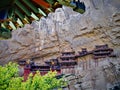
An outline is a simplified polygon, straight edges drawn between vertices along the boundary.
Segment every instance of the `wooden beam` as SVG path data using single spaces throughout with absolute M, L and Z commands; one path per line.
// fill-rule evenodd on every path
M 17 21 L 16 21 L 19 25 L 20 26 L 22 27 L 24 24 L 19 17 L 18 19 L 17 17 Z
M 29 9 L 27 9 L 19 0 L 15 0 L 17 1 L 15 2 L 18 7 L 25 12 L 26 15 L 29 16 L 31 15 L 31 11 L 30 13 Z
M 37 4 L 45 8 L 50 8 L 50 4 L 49 4 L 43 0 L 31 0 L 33 1 Z
M 23 0 L 24 3 L 28 6 L 36 13 L 40 12 L 39 11 L 37 7 L 35 7 L 35 5 L 29 0 Z
M 22 13 L 23 12 L 19 12 L 21 11 L 16 7 L 15 12 L 19 18 L 23 20 L 25 17 Z

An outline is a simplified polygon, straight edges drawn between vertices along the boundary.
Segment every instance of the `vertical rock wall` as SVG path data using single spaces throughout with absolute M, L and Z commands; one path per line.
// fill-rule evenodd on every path
M 6 40 L 1 40 L 0 43 L 0 64 L 3 64 L 11 60 L 18 60 L 26 58 L 36 57 L 39 56 L 38 60 L 40 61 L 45 60 L 49 58 L 55 58 L 59 55 L 61 51 L 72 48 L 76 52 L 80 50 L 80 49 L 84 47 L 89 49 L 89 50 L 93 49 L 95 45 L 102 44 L 107 44 L 111 47 L 115 49 L 115 51 L 119 56 L 120 40 L 120 1 L 118 0 L 90 0 L 80 0 L 85 3 L 86 7 L 86 11 L 84 14 L 80 14 L 76 12 L 75 12 L 70 8 L 63 6 L 63 8 L 61 8 L 57 9 L 54 13 L 50 13 L 46 18 L 42 17 L 39 21 L 35 21 L 30 25 L 24 25 L 26 26 L 15 31 L 13 31 L 13 35 L 12 39 Z
M 95 67 L 91 56 L 89 56 L 80 59 L 86 62 L 87 62 L 91 61 L 92 65 L 86 69 L 83 70 L 83 65 L 79 60 L 78 65 L 75 69 L 77 74 L 81 76 L 80 80 L 82 80 L 82 89 L 78 88 L 78 90 L 108 90 L 117 82 L 116 79 L 116 74 L 118 79 L 119 78 L 120 78 L 119 66 L 120 62 L 120 13 L 120 1 L 118 0 L 80 0 L 85 3 L 86 7 L 86 11 L 84 14 L 80 14 L 76 12 L 75 12 L 70 8 L 63 6 L 63 8 L 58 8 L 54 13 L 50 13 L 47 18 L 43 17 L 38 21 L 34 21 L 31 25 L 25 25 L 25 27 L 24 28 L 20 28 L 12 33 L 13 37 L 11 39 L 7 40 L 0 40 L 0 63 L 1 65 L 6 63 L 10 61 L 17 61 L 22 59 L 31 58 L 35 58 L 36 62 L 43 63 L 43 61 L 48 59 L 51 58 L 55 58 L 59 56 L 61 51 L 69 50 L 71 49 L 76 52 L 81 50 L 81 48 L 86 48 L 90 50 L 94 49 L 94 46 L 97 45 L 104 44 L 108 44 L 109 46 L 110 47 L 114 49 L 114 52 L 117 56 L 117 58 L 108 58 L 101 60 L 100 59 L 99 66 Z M 115 65 L 115 69 L 111 66 L 110 62 L 114 63 Z M 115 72 L 112 71 L 117 71 Z M 70 89 L 73 90 L 75 89 Z

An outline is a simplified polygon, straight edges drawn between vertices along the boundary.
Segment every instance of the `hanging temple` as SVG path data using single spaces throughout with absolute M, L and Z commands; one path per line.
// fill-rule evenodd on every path
M 54 59 L 45 60 L 43 64 L 38 64 L 33 58 L 29 59 L 29 61 L 26 60 L 28 59 L 19 60 L 18 63 L 20 66 L 20 67 L 24 68 L 24 72 L 23 77 L 24 75 L 24 80 L 26 80 L 28 76 L 31 72 L 32 72 L 34 75 L 36 71 L 40 71 L 41 75 L 43 75 L 47 73 L 49 71 L 57 71 L 58 74 L 62 74 L 73 73 L 74 75 L 75 71 L 75 67 L 80 63 L 78 62 L 82 62 L 82 64 L 81 64 L 83 68 L 83 70 L 87 69 L 91 67 L 90 65 L 90 62 L 88 62 L 89 64 L 87 64 L 87 61 L 86 61 L 84 57 L 88 55 L 91 55 L 93 59 L 93 60 L 95 63 L 95 67 L 97 67 L 99 63 L 99 59 L 110 57 L 114 58 L 115 57 L 117 56 L 114 53 L 112 48 L 109 48 L 107 44 L 104 45 L 96 45 L 94 49 L 90 51 L 86 51 L 88 50 L 86 48 L 82 48 L 82 50 L 77 54 L 76 55 L 74 51 L 68 52 L 61 52 L 61 55 L 58 57 Z

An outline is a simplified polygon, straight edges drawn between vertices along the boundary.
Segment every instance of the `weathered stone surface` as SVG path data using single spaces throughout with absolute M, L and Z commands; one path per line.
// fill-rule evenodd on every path
M 120 1 L 118 0 L 98 0 L 81 0 L 85 3 L 86 7 L 86 11 L 84 14 L 80 14 L 76 12 L 75 12 L 70 8 L 63 6 L 63 8 L 60 8 L 55 11 L 55 13 L 50 13 L 47 18 L 42 17 L 40 21 L 35 21 L 30 25 L 25 25 L 25 27 L 12 32 L 13 36 L 12 39 L 8 40 L 1 40 L 0 43 L 0 64 L 2 64 L 7 61 L 21 59 L 25 58 L 29 58 L 35 55 L 44 56 L 44 58 L 51 58 L 51 55 L 58 55 L 60 51 L 71 48 L 76 51 L 79 51 L 81 48 L 86 47 L 91 50 L 92 49 L 93 49 L 95 45 L 100 44 L 107 44 L 111 47 L 115 47 L 113 49 L 120 48 L 120 27 L 119 29 L 120 23 Z
M 72 50 L 77 52 L 81 50 L 81 48 L 88 48 L 86 49 L 91 50 L 93 49 L 95 45 L 104 44 L 108 44 L 109 46 L 110 47 L 114 49 L 114 52 L 117 56 L 117 58 L 112 58 L 100 59 L 99 63 L 99 67 L 95 67 L 95 63 L 91 56 L 86 57 L 81 59 L 85 61 L 89 59 L 91 63 L 91 67 L 89 69 L 85 70 L 82 69 L 83 65 L 78 65 L 76 68 L 77 73 L 79 73 L 82 77 L 82 86 L 83 90 L 101 90 L 106 90 L 112 86 L 111 82 L 115 82 L 115 78 L 110 68 L 109 61 L 114 62 L 117 69 L 117 64 L 119 64 L 120 62 L 120 9 L 120 0 L 80 0 L 85 3 L 86 7 L 86 11 L 84 14 L 80 14 L 76 12 L 74 12 L 71 8 L 63 6 L 63 8 L 59 8 L 54 12 L 56 13 L 50 13 L 47 18 L 42 17 L 40 21 L 35 21 L 30 25 L 25 25 L 25 27 L 24 28 L 20 28 L 12 33 L 13 37 L 11 39 L 7 40 L 1 40 L 0 43 L 0 64 L 4 64 L 10 61 L 19 60 L 29 58 L 35 58 L 35 61 L 39 63 L 50 58 L 55 58 L 60 56 L 60 52 L 68 50 Z M 107 64 L 107 67 L 104 71 L 103 69 Z M 116 75 L 120 76 L 120 72 Z M 78 90 L 82 90 L 82 89 L 79 88 Z

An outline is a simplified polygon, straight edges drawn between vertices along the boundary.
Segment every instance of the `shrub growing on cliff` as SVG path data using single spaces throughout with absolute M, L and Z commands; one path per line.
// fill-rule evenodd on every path
M 0 66 L 0 90 L 4 90 L 8 88 L 9 86 L 10 81 L 11 83 L 11 80 L 14 80 L 12 79 L 16 77 L 17 79 L 18 75 L 18 65 L 14 63 L 10 63 L 4 66 Z
M 64 80 L 60 79 L 59 80 L 55 78 L 56 74 L 56 72 L 51 72 L 51 71 L 47 74 L 43 76 L 40 75 L 38 71 L 35 75 L 34 77 L 32 74 L 32 72 L 30 75 L 27 81 L 26 79 L 26 82 L 23 82 L 23 78 L 18 76 L 18 65 L 14 63 L 10 63 L 4 66 L 0 66 L 0 90 L 52 90 L 52 89 L 61 87 L 63 81 Z

